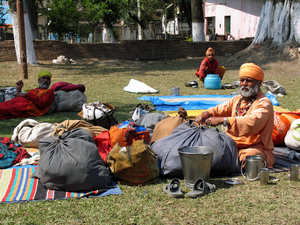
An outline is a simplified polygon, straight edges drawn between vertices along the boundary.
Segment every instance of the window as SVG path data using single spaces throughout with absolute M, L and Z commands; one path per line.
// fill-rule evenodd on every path
M 207 28 L 206 33 L 207 35 L 214 34 L 215 34 L 215 17 L 209 17 L 205 18 L 207 19 Z

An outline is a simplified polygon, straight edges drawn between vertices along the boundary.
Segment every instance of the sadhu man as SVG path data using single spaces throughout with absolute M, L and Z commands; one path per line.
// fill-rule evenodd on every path
M 38 73 L 38 78 L 39 88 L 33 89 L 26 93 L 22 92 L 22 88 L 24 84 L 22 80 L 21 80 L 16 83 L 17 93 L 16 97 L 10 100 L 0 103 L 0 119 L 14 118 L 33 117 L 40 116 L 46 113 L 50 108 L 53 101 L 55 97 L 54 91 L 48 88 L 50 87 L 52 75 L 49 71 L 42 71 Z
M 273 144 L 272 137 L 274 122 L 274 115 L 272 102 L 262 92 L 260 88 L 264 78 L 264 73 L 260 67 L 252 63 L 246 63 L 241 66 L 239 71 L 240 81 L 240 87 L 239 89 L 240 95 L 236 96 L 224 103 L 211 108 L 195 118 L 195 121 L 199 123 L 205 123 L 209 125 L 216 126 L 222 124 L 227 127 L 226 134 L 232 138 L 236 142 L 239 152 L 239 160 L 241 161 L 250 155 L 260 155 L 264 157 L 267 167 L 272 168 L 274 163 Z

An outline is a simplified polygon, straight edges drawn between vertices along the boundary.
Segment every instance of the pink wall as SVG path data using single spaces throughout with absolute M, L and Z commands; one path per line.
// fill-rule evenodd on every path
M 207 19 L 209 17 L 215 17 L 215 32 L 219 35 L 225 35 L 225 16 L 230 16 L 230 25 L 231 27 L 230 32 L 232 36 L 236 39 L 244 38 L 249 37 L 254 37 L 256 33 L 257 28 L 259 21 L 261 10 L 265 0 L 205 0 L 204 3 L 205 27 L 205 33 L 206 35 Z

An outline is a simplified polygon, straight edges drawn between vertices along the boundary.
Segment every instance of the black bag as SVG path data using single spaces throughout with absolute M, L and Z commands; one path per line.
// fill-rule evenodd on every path
M 179 125 L 173 130 L 172 134 L 158 140 L 153 144 L 151 146 L 153 150 L 158 154 L 158 161 L 161 174 L 176 177 L 183 176 L 183 173 L 178 149 L 181 147 L 206 146 L 214 149 L 214 152 L 212 161 L 211 174 L 222 175 L 227 175 L 233 173 L 238 173 L 240 169 L 240 164 L 238 158 L 238 150 L 235 141 L 225 133 L 219 132 L 217 128 L 210 128 L 202 126 L 197 127 L 193 125 L 193 121 L 191 120 Z
M 93 110 L 94 110 L 93 115 L 94 116 L 93 119 L 88 119 L 84 118 L 82 119 L 90 123 L 95 126 L 100 126 L 107 129 L 110 129 L 110 127 L 115 125 L 119 123 L 118 122 L 116 118 L 112 115 L 114 114 L 116 109 L 115 106 L 111 105 L 107 103 L 101 103 L 104 105 L 109 109 L 109 113 L 104 111 L 99 108 L 94 107 Z M 96 114 L 95 112 L 96 110 L 100 110 L 103 112 L 103 116 L 99 117 L 101 118 L 96 118 Z
M 42 184 L 48 189 L 67 191 L 92 191 L 102 189 L 107 189 L 111 187 L 111 177 L 108 170 L 99 154 L 93 138 L 89 132 L 81 128 L 77 128 L 64 133 L 60 136 L 48 137 L 41 139 L 39 143 L 40 157 L 39 166 L 33 174 L 33 177 L 39 178 Z

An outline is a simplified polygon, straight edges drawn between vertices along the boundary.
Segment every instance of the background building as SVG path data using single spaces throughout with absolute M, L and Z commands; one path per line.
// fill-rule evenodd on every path
M 212 34 L 218 34 L 219 38 L 228 39 L 239 39 L 244 38 L 255 37 L 256 32 L 258 25 L 262 8 L 265 1 L 263 0 L 205 0 L 204 3 L 205 27 L 205 32 L 207 40 Z

